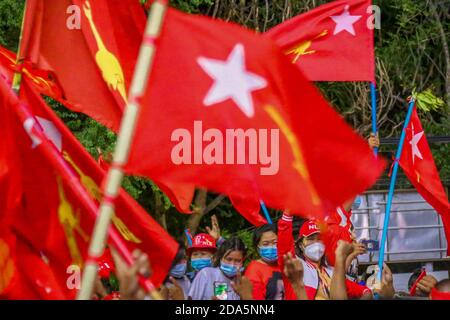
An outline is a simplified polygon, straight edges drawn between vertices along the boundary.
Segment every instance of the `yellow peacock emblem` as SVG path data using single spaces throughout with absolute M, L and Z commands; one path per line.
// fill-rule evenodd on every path
M 316 53 L 316 50 L 308 50 L 312 45 L 313 41 L 322 37 L 328 34 L 328 30 L 325 30 L 311 40 L 307 40 L 302 42 L 286 52 L 286 55 L 294 55 L 294 57 L 292 61 L 292 63 L 296 63 L 300 57 L 300 56 L 313 54 Z
M 12 258 L 10 248 L 4 240 L 0 238 L 0 294 L 9 286 L 14 275 L 15 270 L 15 266 Z
M 312 201 L 314 205 L 320 205 L 320 199 L 314 187 L 310 182 L 310 178 L 308 170 L 301 149 L 300 144 L 295 135 L 283 117 L 275 107 L 270 105 L 264 107 L 265 111 L 270 117 L 277 125 L 280 129 L 282 133 L 285 137 L 289 144 L 294 157 L 293 167 L 306 182 L 308 183 Z
M 60 202 L 58 209 L 58 217 L 60 222 L 63 227 L 66 237 L 67 243 L 72 260 L 74 264 L 81 266 L 83 265 L 83 261 L 82 256 L 78 247 L 77 240 L 75 235 L 76 233 L 86 242 L 88 242 L 89 238 L 80 225 L 80 213 L 75 214 L 73 209 L 69 201 L 67 200 L 62 183 L 60 178 L 58 176 L 57 181 L 58 187 L 58 191 Z
M 93 20 L 92 12 L 89 0 L 84 3 L 83 10 L 85 15 L 88 21 L 95 39 L 97 46 L 98 50 L 95 56 L 95 58 L 97 65 L 101 71 L 103 79 L 111 90 L 118 91 L 124 102 L 127 102 L 125 83 L 124 74 L 121 65 L 119 61 L 114 54 L 107 49 L 101 37 Z
M 81 184 L 82 184 L 91 197 L 99 202 L 102 200 L 102 195 L 100 189 L 93 179 L 85 174 L 73 160 L 67 152 L 63 150 L 63 155 L 64 159 L 68 162 L 77 173 L 79 175 Z M 125 240 L 136 243 L 141 243 L 142 241 L 133 234 L 121 219 L 114 214 L 112 218 L 112 222 Z

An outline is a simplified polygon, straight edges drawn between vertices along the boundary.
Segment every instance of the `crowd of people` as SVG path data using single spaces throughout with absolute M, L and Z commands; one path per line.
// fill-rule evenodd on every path
M 234 236 L 227 239 L 222 238 L 216 215 L 211 217 L 211 228 L 206 228 L 207 233 L 200 233 L 189 239 L 179 240 L 179 249 L 174 259 L 168 276 L 159 291 L 162 298 L 168 300 L 336 300 L 359 299 L 393 299 L 397 296 L 393 281 L 393 275 L 388 265 L 384 264 L 381 281 L 377 281 L 377 270 L 371 275 L 364 278 L 358 277 L 358 256 L 367 254 L 367 244 L 357 241 L 350 215 L 352 201 L 336 209 L 335 214 L 330 214 L 324 223 L 317 220 L 305 220 L 298 231 L 294 231 L 292 215 L 286 210 L 276 224 L 266 224 L 255 229 L 253 235 L 254 250 L 258 256 L 250 261 L 248 249 L 241 238 Z M 111 248 L 111 257 L 105 257 L 106 261 L 100 264 L 100 275 L 95 288 L 95 299 L 149 299 L 149 295 L 139 286 L 138 275 L 151 276 L 151 268 L 147 255 L 138 251 L 134 252 L 135 263 L 130 269 L 117 253 Z M 411 277 L 409 282 L 410 296 L 441 300 L 450 300 L 450 278 L 440 281 L 418 269 Z M 115 289 L 100 279 L 109 277 L 108 270 L 116 275 L 120 286 Z M 368 143 L 372 147 L 379 147 L 378 137 L 371 136 Z M 101 275 L 106 269 L 106 276 Z M 342 217 L 347 217 L 344 222 Z

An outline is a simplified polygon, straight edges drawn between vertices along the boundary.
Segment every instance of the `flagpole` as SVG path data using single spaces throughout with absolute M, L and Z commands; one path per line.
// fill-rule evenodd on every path
M 263 200 L 260 200 L 260 204 L 266 219 L 267 220 L 269 224 L 272 224 L 273 223 L 271 219 L 270 215 L 266 206 Z
M 395 159 L 393 165 L 393 169 L 391 177 L 389 190 L 383 227 L 382 236 L 380 245 L 380 249 L 378 265 L 379 268 L 378 279 L 380 282 L 382 278 L 382 273 L 384 260 L 385 250 L 390 217 L 394 191 L 399 164 L 399 162 L 402 152 L 404 143 L 406 136 L 406 130 L 409 125 L 415 102 L 413 97 L 409 104 L 408 110 L 401 135 Z
M 94 221 L 97 217 L 97 206 L 87 192 L 85 188 L 81 185 L 78 177 L 75 173 L 72 168 L 69 167 L 66 161 L 61 154 L 49 140 L 40 126 L 39 122 L 36 119 L 37 130 L 33 131 L 33 135 L 42 142 L 42 148 L 38 149 L 43 153 L 44 157 L 58 169 L 58 172 L 69 188 L 77 197 L 80 201 L 80 203 L 86 210 Z M 108 234 L 111 243 L 129 266 L 133 264 L 134 260 L 131 253 L 122 238 L 115 229 L 111 228 L 109 229 Z M 35 117 L 28 105 L 18 102 L 15 111 L 15 113 L 21 122 L 25 121 L 27 119 L 35 119 Z M 140 276 L 138 280 L 140 285 L 147 289 L 152 287 L 151 281 Z
M 374 82 L 370 82 L 371 97 L 371 101 L 372 109 L 371 107 L 372 121 L 372 130 L 373 134 L 377 135 L 378 132 L 377 127 L 377 105 L 376 90 L 376 86 Z M 373 151 L 376 157 L 378 154 L 378 147 L 373 147 Z
M 90 299 L 98 270 L 96 260 L 103 254 L 107 232 L 114 212 L 114 203 L 120 189 L 123 177 L 123 166 L 127 163 L 133 136 L 137 122 L 140 105 L 140 99 L 145 92 L 147 84 L 147 80 L 152 69 L 156 49 L 155 42 L 159 37 L 167 7 L 167 0 L 161 0 L 153 3 L 148 18 L 143 40 L 138 57 L 127 103 L 122 120 L 112 163 L 107 175 L 106 182 L 103 188 L 103 192 L 104 196 L 100 205 L 99 214 L 92 235 L 88 253 L 90 258 L 86 264 L 83 273 L 80 290 L 77 297 L 78 300 L 86 300 Z M 151 298 L 160 300 L 161 297 L 158 291 L 153 287 L 150 292 Z
M 12 88 L 17 94 L 20 90 L 20 86 L 22 78 L 22 71 L 19 69 L 22 63 L 21 52 L 22 46 L 22 42 L 24 30 L 25 21 L 27 12 L 27 1 L 29 0 L 25 0 L 24 7 L 23 15 L 21 25 L 21 29 L 19 39 L 18 50 L 16 56 L 15 70 L 13 75 Z

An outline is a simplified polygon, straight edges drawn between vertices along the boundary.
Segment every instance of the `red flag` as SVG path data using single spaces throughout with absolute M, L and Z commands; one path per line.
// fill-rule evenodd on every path
M 17 300 L 57 300 L 68 299 L 61 287 L 49 265 L 46 264 L 41 255 L 20 238 L 15 236 L 12 231 L 3 226 L 0 236 L 0 299 Z
M 317 90 L 284 56 L 276 45 L 266 38 L 240 27 L 203 17 L 184 14 L 169 9 L 159 42 L 153 69 L 145 95 L 127 168 L 129 172 L 176 183 L 189 183 L 199 185 L 216 192 L 265 202 L 268 206 L 307 215 L 324 212 L 323 208 L 333 208 L 366 189 L 376 180 L 384 166 L 384 161 L 375 159 L 365 141 L 356 135 L 322 97 Z M 344 179 L 349 182 L 346 188 L 339 187 Z
M 2 226 L 13 229 L 16 234 L 36 252 L 48 259 L 49 268 L 53 271 L 66 298 L 75 298 L 75 291 L 70 291 L 66 285 L 67 277 L 66 270 L 71 265 L 77 265 L 81 266 L 87 249 L 89 229 L 86 221 L 80 213 L 84 208 L 71 190 L 70 186 L 54 166 L 54 162 L 46 157 L 51 147 L 47 141 L 42 139 L 36 132 L 36 120 L 26 115 L 19 103 L 17 98 L 5 82 L 0 80 L 0 92 L 1 100 L 6 103 L 1 104 L 0 132 L 1 136 L 10 135 L 14 136 L 14 145 L 11 151 L 17 150 L 20 155 L 14 168 L 9 174 L 20 182 L 20 193 L 15 196 L 20 198 L 20 202 L 13 215 L 8 214 L 8 219 L 2 221 Z M 0 158 L 0 163 L 6 160 Z
M 20 57 L 31 61 L 39 68 L 52 71 L 58 82 L 63 89 L 64 99 L 56 99 L 74 111 L 83 112 L 116 132 L 119 126 L 134 68 L 137 55 L 141 42 L 146 19 L 144 11 L 137 0 L 97 0 L 93 1 L 71 0 L 52 1 L 48 0 L 29 0 L 27 4 L 24 32 Z M 189 213 L 195 186 L 175 185 L 158 180 L 158 185 L 166 194 L 179 211 Z M 78 12 L 82 16 L 77 29 Z
M 134 64 L 140 44 L 142 32 L 145 25 L 145 16 L 142 8 L 137 1 L 132 0 L 94 1 L 62 0 L 56 2 L 47 0 L 29 0 L 27 4 L 27 16 L 25 20 L 22 47 L 21 58 L 29 60 L 41 69 L 53 71 L 64 92 L 65 97 L 74 111 L 83 112 L 108 127 L 117 130 L 121 117 L 127 94 L 127 89 L 131 80 Z M 79 79 L 89 79 L 89 85 Z
M 282 23 L 265 33 L 282 47 L 283 51 L 287 54 L 292 62 L 300 68 L 308 79 L 312 81 L 368 81 L 375 82 L 375 71 L 373 27 L 368 27 L 373 21 L 371 5 L 372 0 L 338 0 L 325 4 Z
M 111 221 L 126 243 L 131 252 L 135 247 L 147 253 L 152 264 L 153 273 L 152 280 L 156 287 L 164 280 L 177 250 L 177 244 L 165 230 L 135 201 L 122 189 L 115 204 L 116 214 Z M 101 183 L 105 178 L 106 174 L 82 146 L 70 131 L 32 88 L 29 82 L 25 81 L 22 86 L 21 97 L 31 108 L 41 125 L 46 124 L 49 135 L 60 136 L 53 141 L 59 148 L 67 162 L 80 178 L 80 182 L 89 192 L 94 201 L 98 204 L 102 197 L 100 187 Z
M 15 139 L 15 149 L 19 149 L 21 154 L 19 175 L 23 192 L 21 206 L 12 222 L 16 231 L 39 251 L 44 253 L 52 264 L 56 275 L 66 281 L 66 270 L 69 265 L 74 264 L 82 265 L 94 221 L 96 207 L 87 206 L 88 201 L 100 201 L 101 195 L 98 186 L 104 178 L 104 173 L 52 111 L 45 104 L 42 99 L 31 87 L 25 78 L 21 88 L 21 100 L 32 108 L 33 115 L 29 114 L 19 105 L 11 90 L 2 82 L 2 100 L 10 103 L 1 105 L 18 112 L 15 118 L 9 121 L 2 117 L 5 122 L 1 129 L 6 131 L 13 130 Z M 122 190 L 116 204 L 116 214 L 111 221 L 124 240 L 129 249 L 139 248 L 148 254 L 154 273 L 151 280 L 157 286 L 164 280 L 177 250 L 177 244 L 135 201 Z M 61 152 L 66 161 L 66 169 L 52 165 L 52 161 L 65 161 L 59 156 L 55 159 L 43 156 L 50 148 L 55 148 L 57 152 Z M 91 196 L 92 200 L 82 201 L 72 188 L 79 183 L 89 192 L 83 196 Z M 79 180 L 67 182 L 67 170 L 72 170 L 79 176 Z M 52 144 L 36 135 L 36 130 L 42 130 Z M 0 159 L 0 164 L 5 160 Z
M 58 101 L 64 103 L 65 101 L 62 96 L 61 90 L 58 84 L 53 81 L 51 73 L 47 72 L 47 71 L 34 68 L 30 62 L 19 62 L 19 65 L 16 66 L 16 54 L 0 46 L 0 73 L 4 75 L 8 78 L 12 78 L 14 71 L 21 72 L 23 76 L 28 78 L 32 81 L 34 86 L 40 93 L 51 97 Z
M 260 215 L 260 203 L 258 199 L 252 198 L 243 198 L 236 195 L 229 198 L 232 204 L 239 213 L 246 219 L 255 226 L 260 226 L 268 223 L 267 220 Z
M 406 130 L 406 136 L 402 153 L 399 164 L 410 181 L 421 195 L 441 216 L 445 229 L 446 240 L 450 239 L 450 205 L 442 184 L 430 149 L 415 106 L 414 108 L 410 123 Z M 446 253 L 450 256 L 450 247 Z

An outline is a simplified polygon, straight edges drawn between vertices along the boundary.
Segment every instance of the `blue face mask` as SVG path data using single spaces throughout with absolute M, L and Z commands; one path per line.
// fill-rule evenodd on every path
M 202 269 L 206 267 L 211 267 L 212 264 L 211 259 L 212 258 L 199 258 L 197 259 L 193 259 L 191 260 L 191 264 L 192 268 L 196 271 L 200 271 Z
M 181 278 L 185 275 L 186 271 L 187 265 L 186 263 L 179 263 L 181 264 L 176 264 L 170 271 L 170 275 L 176 278 Z
M 237 266 L 228 264 L 221 262 L 220 268 L 224 274 L 228 277 L 235 277 L 237 273 Z M 244 269 L 245 268 L 240 268 L 240 272 L 242 273 Z
M 277 247 L 275 246 L 267 246 L 263 247 L 259 247 L 258 250 L 261 257 L 264 261 L 274 263 L 272 262 L 276 262 L 278 258 L 277 251 Z

